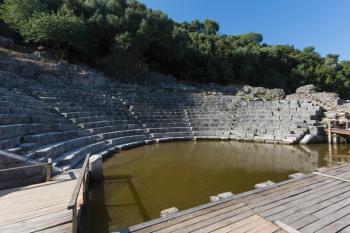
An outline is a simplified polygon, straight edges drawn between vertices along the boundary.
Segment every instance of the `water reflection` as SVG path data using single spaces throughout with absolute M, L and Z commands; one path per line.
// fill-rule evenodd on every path
M 331 157 L 328 145 L 298 146 L 228 142 L 209 142 L 181 142 L 151 145 L 138 148 L 120 153 L 105 162 L 105 181 L 93 185 L 90 191 L 91 203 L 88 213 L 89 232 L 105 232 L 112 231 L 158 217 L 161 210 L 174 206 L 180 209 L 184 209 L 208 202 L 210 195 L 228 191 L 238 193 L 253 189 L 255 184 L 269 180 L 277 182 L 287 179 L 289 174 L 297 172 L 312 172 L 316 167 L 324 166 L 335 160 L 335 156 L 349 150 L 348 146 L 338 147 L 336 153 L 333 147 Z
M 326 157 L 326 161 L 329 163 L 339 162 L 342 163 L 349 163 L 350 161 L 350 147 L 346 144 L 329 144 L 328 147 L 328 156 Z

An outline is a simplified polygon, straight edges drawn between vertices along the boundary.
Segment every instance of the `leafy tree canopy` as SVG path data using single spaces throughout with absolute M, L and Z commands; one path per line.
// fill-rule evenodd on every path
M 350 61 L 339 61 L 339 55 L 332 54 L 322 57 L 312 46 L 300 50 L 288 45 L 268 45 L 263 42 L 263 35 L 256 33 L 249 33 L 241 35 L 224 35 L 220 33 L 220 27 L 218 23 L 209 19 L 203 21 L 195 20 L 191 22 L 175 22 L 162 12 L 149 9 L 143 4 L 135 0 L 0 0 L 0 33 L 4 35 L 12 35 L 17 32 L 23 41 L 27 41 L 35 45 L 44 45 L 56 52 L 59 58 L 79 60 L 104 69 L 109 72 L 115 77 L 121 77 L 125 79 L 139 78 L 148 68 L 173 75 L 180 79 L 195 82 L 217 82 L 222 84 L 237 83 L 244 83 L 257 86 L 274 87 L 280 87 L 293 92 L 299 85 L 314 84 L 322 90 L 339 92 L 343 97 L 350 97 Z

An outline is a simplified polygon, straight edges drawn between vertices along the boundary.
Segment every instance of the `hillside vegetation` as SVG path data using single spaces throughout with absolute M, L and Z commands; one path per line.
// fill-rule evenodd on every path
M 256 33 L 250 33 L 242 35 L 221 35 L 219 24 L 211 20 L 187 22 L 175 22 L 162 12 L 149 9 L 143 4 L 134 0 L 0 0 L 1 5 L 0 12 L 1 18 L 0 35 L 17 35 L 19 41 L 23 41 L 35 46 L 42 45 L 53 51 L 58 59 L 66 59 L 71 61 L 88 63 L 109 73 L 111 77 L 127 79 L 145 77 L 148 71 L 152 70 L 173 75 L 181 80 L 193 82 L 216 82 L 222 84 L 230 84 L 243 83 L 255 86 L 276 87 L 283 88 L 288 91 L 293 91 L 299 86 L 307 84 L 314 84 L 321 90 L 338 92 L 342 97 L 350 98 L 350 61 L 339 61 L 339 55 L 332 54 L 322 57 L 312 46 L 301 50 L 289 45 L 268 45 L 263 42 L 263 35 Z

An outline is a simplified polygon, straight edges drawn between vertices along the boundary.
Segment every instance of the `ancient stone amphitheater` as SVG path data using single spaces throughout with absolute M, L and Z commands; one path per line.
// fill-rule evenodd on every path
M 0 149 L 20 155 L 27 159 L 46 162 L 50 157 L 57 172 L 81 166 L 86 155 L 99 155 L 103 157 L 120 150 L 152 143 L 180 140 L 217 139 L 226 140 L 243 140 L 265 142 L 274 142 L 291 144 L 300 142 L 306 134 L 319 134 L 323 130 L 319 123 L 323 109 L 311 102 L 282 100 L 276 101 L 245 101 L 236 96 L 224 95 L 207 95 L 198 93 L 163 91 L 153 91 L 126 85 L 122 86 L 117 85 L 106 90 L 90 89 L 57 88 L 44 86 L 19 88 L 0 88 L 1 101 L 0 116 Z

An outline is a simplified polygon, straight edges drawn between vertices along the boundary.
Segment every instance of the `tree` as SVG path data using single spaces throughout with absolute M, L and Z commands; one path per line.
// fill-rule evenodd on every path
M 6 23 L 12 28 L 17 31 L 21 31 L 21 29 L 27 22 L 27 21 L 35 11 L 40 12 L 46 12 L 47 10 L 47 5 L 42 2 L 43 1 L 37 0 L 5 0 L 4 4 L 2 4 L 0 9 L 1 19 Z
M 68 49 L 74 49 L 77 51 L 88 54 L 86 41 L 87 37 L 87 29 L 82 19 L 78 17 L 73 15 L 71 11 L 62 10 L 57 13 L 35 13 L 29 18 L 28 22 L 21 27 L 20 31 L 23 37 L 27 40 L 46 45 L 55 49 L 57 55 L 62 59 Z
M 182 80 L 197 82 L 217 82 L 222 84 L 237 83 L 249 84 L 254 86 L 281 87 L 292 93 L 299 85 L 314 84 L 321 90 L 337 91 L 344 97 L 350 97 L 350 61 L 339 61 L 339 56 L 332 54 L 323 57 L 312 47 L 307 47 L 302 50 L 297 49 L 289 45 L 270 45 L 263 43 L 263 35 L 258 33 L 250 33 L 239 35 L 223 35 L 219 33 L 220 27 L 218 23 L 209 19 L 203 21 L 195 20 L 191 22 L 175 22 L 162 12 L 150 9 L 144 4 L 136 0 L 0 0 L 0 29 L 2 36 L 14 31 L 20 35 L 20 40 L 28 41 L 36 45 L 44 45 L 56 52 L 58 57 L 85 62 L 109 72 L 112 77 L 137 78 L 146 77 L 149 69 L 173 75 Z
M 204 22 L 204 32 L 208 35 L 215 35 L 219 32 L 219 28 L 220 28 L 218 23 L 212 20 L 208 19 L 207 18 Z

